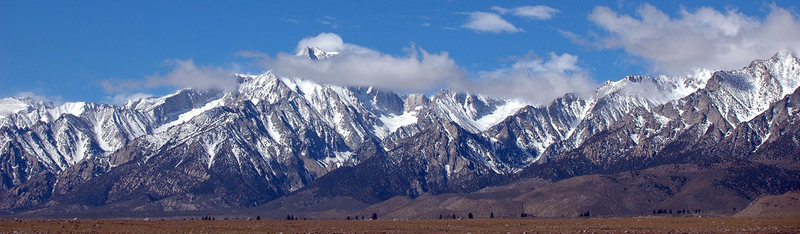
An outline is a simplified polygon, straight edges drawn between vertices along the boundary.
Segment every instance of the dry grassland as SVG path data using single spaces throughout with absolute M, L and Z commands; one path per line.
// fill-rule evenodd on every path
M 214 221 L 154 220 L 12 220 L 6 219 L 0 221 L 0 233 L 74 232 L 95 232 L 99 233 L 118 232 L 149 233 L 242 233 L 264 232 L 269 233 L 362 233 L 366 232 L 411 233 L 427 232 L 486 233 L 509 232 L 513 233 L 532 232 L 581 232 L 585 231 L 598 232 L 652 232 L 656 233 L 673 232 L 698 232 L 702 233 L 715 232 L 800 233 L 800 217 L 707 217 L 703 218 L 691 217 L 682 218 L 672 217 L 642 217 L 640 218 L 598 218 L 576 219 L 485 219 L 463 220 L 425 220 L 391 221 L 387 220 L 369 221 L 322 220 L 318 221 L 278 221 L 274 220 L 246 221 L 218 220 Z

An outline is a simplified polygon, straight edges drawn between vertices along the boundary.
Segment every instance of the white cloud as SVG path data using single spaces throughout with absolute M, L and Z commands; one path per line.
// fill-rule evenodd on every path
M 311 60 L 305 57 L 280 52 L 275 58 L 266 58 L 261 60 L 261 64 L 275 72 L 282 75 L 314 80 L 327 83 L 350 86 L 373 86 L 388 89 L 410 92 L 424 92 L 443 87 L 448 83 L 455 82 L 466 79 L 464 72 L 446 52 L 435 54 L 414 47 L 406 48 L 407 53 L 403 56 L 395 56 L 386 54 L 364 47 L 344 42 L 339 35 L 332 33 L 321 33 L 316 36 L 304 38 L 298 42 L 296 49 L 298 50 L 308 47 L 317 47 L 327 52 L 334 51 L 340 52 L 336 56 L 321 60 Z
M 577 65 L 578 57 L 570 54 L 560 54 L 550 53 L 546 59 L 532 56 L 517 60 L 513 66 L 493 71 L 479 72 L 479 77 L 469 78 L 464 71 L 446 52 L 430 53 L 413 45 L 405 49 L 406 55 L 391 55 L 357 45 L 346 43 L 339 35 L 332 33 L 321 33 L 315 36 L 303 38 L 298 43 L 296 49 L 315 46 L 327 51 L 339 51 L 337 55 L 319 60 L 314 60 L 288 53 L 279 53 L 273 57 L 259 51 L 240 51 L 235 53 L 244 58 L 252 59 L 258 64 L 282 76 L 313 80 L 323 83 L 347 86 L 374 87 L 403 92 L 416 92 L 427 93 L 444 88 L 449 88 L 459 92 L 468 92 L 506 98 L 518 98 L 534 103 L 547 103 L 568 92 L 579 93 L 587 93 L 597 86 L 583 69 Z M 235 87 L 236 81 L 233 70 L 210 66 L 199 66 L 190 60 L 168 60 L 164 63 L 172 68 L 166 74 L 157 74 L 138 79 L 109 79 L 101 83 L 105 91 L 112 94 L 105 99 L 111 103 L 122 104 L 129 100 L 135 100 L 150 96 L 149 91 L 156 88 L 169 87 L 207 89 L 212 88 L 227 89 Z
M 234 87 L 236 83 L 236 78 L 233 72 L 219 67 L 205 66 L 196 66 L 192 59 L 184 60 L 171 59 L 165 61 L 165 65 L 171 67 L 172 70 L 163 75 L 157 74 L 145 77 L 145 80 L 137 79 L 110 79 L 101 82 L 101 85 L 107 93 L 128 94 L 137 91 L 167 86 L 168 87 L 186 88 L 207 89 L 215 88 L 220 89 L 228 89 Z
M 24 92 L 19 92 L 14 96 L 19 97 L 21 97 L 30 98 L 36 101 L 48 101 L 53 103 L 54 104 L 59 105 L 65 102 L 62 96 L 46 96 L 38 94 L 33 92 L 27 91 L 22 91 Z
M 587 93 L 597 86 L 584 70 L 577 65 L 578 60 L 577 56 L 566 54 L 558 55 L 552 52 L 548 58 L 531 57 L 520 59 L 511 67 L 487 72 L 481 72 L 479 77 L 469 78 L 465 73 L 446 52 L 432 53 L 414 47 L 406 48 L 407 54 L 400 56 L 387 55 L 361 46 L 345 43 L 337 34 L 327 33 L 301 40 L 298 44 L 298 48 L 313 47 L 336 49 L 358 48 L 358 53 L 341 53 L 336 56 L 320 60 L 312 60 L 306 57 L 285 53 L 281 53 L 273 58 L 265 58 L 259 62 L 274 72 L 283 76 L 295 77 L 340 85 L 365 87 L 370 86 L 404 92 L 429 92 L 444 88 L 449 88 L 461 92 L 469 92 L 499 97 L 524 99 L 533 103 L 547 103 L 568 92 Z M 315 41 L 327 46 L 312 44 Z
M 258 51 L 253 51 L 243 50 L 233 53 L 237 56 L 244 58 L 263 58 L 268 56 L 268 55 L 262 52 Z
M 339 27 L 339 21 L 337 18 L 329 16 L 325 16 L 322 18 L 317 20 L 320 24 L 327 25 L 328 25 L 335 29 Z
M 325 51 L 339 51 L 343 50 L 344 43 L 341 37 L 336 34 L 332 33 L 321 33 L 316 36 L 312 37 L 306 37 L 299 41 L 297 46 L 296 51 L 298 51 L 307 47 L 313 47 L 315 46 Z
M 315 80 L 326 83 L 350 86 L 373 86 L 388 89 L 412 92 L 422 92 L 441 87 L 447 83 L 466 78 L 463 72 L 449 56 L 446 52 L 432 54 L 420 49 L 411 47 L 405 56 L 393 56 L 369 50 L 369 53 L 342 53 L 336 56 L 322 60 L 311 60 L 307 58 L 284 53 L 280 53 L 274 58 L 267 58 L 261 61 L 264 66 L 281 75 Z
M 551 19 L 559 10 L 548 6 L 540 5 L 534 6 L 524 6 L 516 7 L 512 9 L 508 9 L 501 7 L 497 6 L 493 6 L 491 9 L 501 14 L 505 14 L 510 13 L 516 16 L 536 20 L 544 20 Z
M 59 105 L 65 102 L 62 96 L 47 96 L 35 93 L 36 92 L 27 91 L 23 91 L 21 92 L 17 92 L 14 96 L 16 97 L 29 98 L 36 101 L 40 102 L 44 101 L 45 102 L 51 102 L 54 104 Z
M 560 55 L 549 53 L 549 59 L 535 58 L 526 58 L 520 59 L 509 68 L 488 72 L 483 72 L 479 79 L 468 82 L 465 89 L 473 92 L 505 98 L 520 98 L 535 103 L 547 103 L 567 93 L 576 93 L 582 95 L 587 95 L 597 86 L 585 71 L 577 65 L 578 61 L 578 56 L 565 53 Z
M 132 100 L 138 100 L 149 97 L 153 97 L 154 95 L 146 93 L 134 93 L 130 94 L 119 94 L 115 95 L 112 97 L 107 97 L 112 104 L 116 104 L 120 105 Z
M 37 101 L 45 101 L 50 100 L 44 96 L 36 94 L 36 93 L 28 91 L 24 91 L 23 92 L 19 92 L 16 94 L 16 98 L 17 97 L 29 98 Z
M 474 30 L 478 32 L 501 33 L 505 32 L 512 33 L 524 31 L 521 29 L 516 27 L 512 24 L 504 19 L 499 15 L 494 13 L 486 12 L 470 12 L 468 22 L 462 26 L 462 27 Z
M 603 48 L 622 48 L 628 53 L 642 58 L 649 62 L 652 70 L 672 74 L 689 72 L 697 68 L 726 69 L 734 69 L 747 65 L 752 59 L 768 57 L 782 49 L 788 48 L 796 51 L 800 50 L 800 23 L 795 15 L 789 11 L 774 5 L 770 7 L 770 12 L 763 20 L 745 15 L 734 9 L 721 12 L 709 7 L 703 7 L 693 11 L 681 10 L 678 17 L 673 18 L 651 5 L 645 4 L 637 10 L 636 17 L 620 14 L 607 7 L 600 6 L 593 9 L 588 18 L 609 34 L 598 43 Z
M 304 38 L 297 43 L 297 47 L 294 52 L 296 52 L 306 48 L 307 47 L 316 47 L 322 49 L 323 51 L 330 52 L 334 51 L 337 52 L 353 54 L 359 54 L 372 53 L 375 51 L 359 46 L 353 44 L 345 43 L 340 36 L 334 33 L 321 33 L 315 36 Z
M 354 44 L 344 43 L 343 39 L 338 35 L 334 33 L 327 33 L 323 32 L 316 36 L 304 38 L 298 42 L 295 52 L 299 51 L 308 47 L 317 47 L 327 52 L 339 52 L 344 53 L 355 54 L 374 53 L 374 51 Z

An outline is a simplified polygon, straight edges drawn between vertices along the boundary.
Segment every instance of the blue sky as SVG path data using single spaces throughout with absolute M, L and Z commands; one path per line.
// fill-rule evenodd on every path
M 367 59 L 336 63 L 344 67 L 373 60 L 411 64 L 405 69 L 380 80 L 357 75 L 352 78 L 317 78 L 327 72 L 344 77 L 349 69 L 303 73 L 313 79 L 342 84 L 376 84 L 390 89 L 396 84 L 438 81 L 421 87 L 400 87 L 404 91 L 422 92 L 451 85 L 468 91 L 502 93 L 509 87 L 527 86 L 511 93 L 543 102 L 555 95 L 541 90 L 556 92 L 580 91 L 607 80 L 617 80 L 629 74 L 681 74 L 689 71 L 692 64 L 724 69 L 745 66 L 749 60 L 774 54 L 780 48 L 800 49 L 796 1 L 600 1 L 594 2 L 554 1 L 173 1 L 0 1 L 0 96 L 36 96 L 58 101 L 86 101 L 118 103 L 138 94 L 162 95 L 199 81 L 186 75 L 210 76 L 232 72 L 256 73 L 274 69 L 288 73 L 306 69 L 283 54 L 294 54 L 299 41 L 326 33 L 339 37 L 347 47 L 368 49 Z M 494 83 L 506 85 L 484 90 L 474 88 Z M 642 13 L 667 17 L 647 19 Z M 718 45 L 731 49 L 703 50 Z M 373 76 L 380 73 L 363 72 L 363 76 Z M 422 78 L 404 80 L 410 74 Z M 243 57 L 244 52 L 262 55 Z M 529 95 L 525 92 L 544 92 L 540 95 Z M 401 82 L 388 82 L 384 79 L 397 79 Z

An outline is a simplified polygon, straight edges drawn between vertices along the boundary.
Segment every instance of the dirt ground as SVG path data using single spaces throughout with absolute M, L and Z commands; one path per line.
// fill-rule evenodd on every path
M 723 232 L 796 233 L 800 232 L 800 217 L 708 217 L 704 218 L 690 217 L 683 218 L 667 217 L 642 217 L 640 218 L 597 218 L 575 219 L 485 219 L 463 220 L 425 220 L 391 221 L 387 220 L 369 221 L 324 220 L 320 221 L 228 220 L 205 221 L 193 220 L 125 220 L 121 219 L 105 220 L 25 220 L 3 219 L 0 223 L 0 233 L 10 233 L 19 232 L 24 233 L 83 232 L 106 233 L 110 232 L 143 233 L 250 233 L 256 232 L 277 233 L 371 233 L 375 232 L 396 233 L 416 233 L 425 232 L 488 233 L 509 232 L 513 233 L 534 232 L 581 232 L 585 231 L 596 232 L 677 232 L 681 233 L 692 232 Z

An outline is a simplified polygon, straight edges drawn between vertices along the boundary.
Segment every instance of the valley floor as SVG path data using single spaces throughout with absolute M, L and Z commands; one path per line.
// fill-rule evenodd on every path
M 635 217 L 633 218 L 596 218 L 574 219 L 484 219 L 462 220 L 425 220 L 391 221 L 387 220 L 369 221 L 324 220 L 317 221 L 231 220 L 202 221 L 196 220 L 92 220 L 15 220 L 3 219 L 0 223 L 0 233 L 77 232 L 98 232 L 102 233 L 117 232 L 158 233 L 168 232 L 173 233 L 238 233 L 268 232 L 301 233 L 385 232 L 398 233 L 441 232 L 474 232 L 487 233 L 510 232 L 516 233 L 529 232 L 548 232 L 569 233 L 586 231 L 599 232 L 652 232 L 656 233 L 675 232 L 683 233 L 694 232 L 718 232 L 795 233 L 800 232 L 800 218 L 795 217 Z

